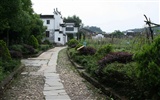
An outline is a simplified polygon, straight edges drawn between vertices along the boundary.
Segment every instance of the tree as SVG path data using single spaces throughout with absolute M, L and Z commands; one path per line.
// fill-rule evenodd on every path
M 121 37 L 125 34 L 124 33 L 118 30 L 116 30 L 110 34 L 114 37 Z
M 15 1 L 11 0 L 6 0 L 8 1 L 4 0 L 1 0 L 0 3 L 0 35 L 4 33 L 5 33 L 6 37 L 7 45 L 9 44 L 9 32 L 11 27 L 13 26 L 12 21 L 15 21 L 15 18 L 17 18 L 20 10 L 21 0 L 13 0 Z
M 101 30 L 102 29 L 96 26 L 86 26 L 83 28 L 85 28 L 97 33 L 103 33 L 103 31 Z
M 40 17 L 36 14 L 34 12 L 32 8 L 32 5 L 31 0 L 10 0 L 4 1 L 6 0 L 1 0 L 0 3 L 0 38 L 1 39 L 5 40 L 8 43 L 6 44 L 13 43 L 27 43 L 29 37 L 32 35 L 36 36 L 36 38 L 41 36 L 42 34 L 45 30 L 44 26 L 43 28 L 43 23 L 40 19 Z
M 74 15 L 71 17 L 69 15 L 66 19 L 64 16 L 64 22 L 67 23 L 75 23 L 75 26 L 80 27 L 82 22 L 82 21 L 78 16 Z

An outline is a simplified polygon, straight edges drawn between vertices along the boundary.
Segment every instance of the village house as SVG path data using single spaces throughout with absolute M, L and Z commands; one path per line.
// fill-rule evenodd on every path
M 42 18 L 43 24 L 43 25 L 47 27 L 46 32 L 45 31 L 46 38 L 44 38 L 48 40 L 52 43 L 60 44 L 61 45 L 65 45 L 68 41 L 69 40 L 68 35 L 71 34 L 76 38 L 76 35 L 75 35 L 78 31 L 78 27 L 75 27 L 75 23 L 64 23 L 61 13 L 62 12 L 59 12 L 57 8 L 55 9 L 54 10 L 53 15 L 40 15 L 41 20 Z
M 93 31 L 85 28 L 81 28 L 79 31 L 85 34 L 85 37 L 89 39 L 91 39 L 93 38 L 91 37 L 96 35 L 96 32 Z

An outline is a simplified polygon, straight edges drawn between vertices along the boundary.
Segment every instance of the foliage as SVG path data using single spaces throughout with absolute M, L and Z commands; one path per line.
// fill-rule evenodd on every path
M 32 46 L 37 49 L 39 46 L 38 40 L 36 39 L 34 35 L 30 35 L 32 36 L 29 38 L 28 44 Z
M 76 51 L 79 47 L 83 46 L 84 45 L 80 43 L 79 42 L 75 48 Z
M 79 50 L 79 54 L 82 55 L 94 55 L 96 53 L 96 49 L 92 47 L 83 47 L 83 48 Z
M 12 71 L 20 65 L 20 61 L 18 60 L 10 60 L 10 62 L 6 61 L 1 62 L 0 60 L 0 66 L 2 66 L 3 70 L 5 73 L 10 72 L 14 72 Z
M 11 57 L 11 56 L 5 42 L 2 40 L 0 40 L 0 57 L 4 60 L 8 61 L 12 60 Z
M 42 38 L 42 34 L 45 30 L 42 20 L 41 21 L 39 15 L 35 14 L 32 8 L 32 4 L 31 0 L 10 0 L 4 1 L 6 0 L 1 0 L 0 3 L 0 23 L 0 39 L 2 39 L 7 42 L 7 44 L 23 43 L 27 43 L 28 42 L 28 38 L 30 35 L 34 35 L 38 40 L 39 42 Z
M 4 77 L 4 75 L 2 66 L 0 66 L 0 82 Z
M 35 53 L 35 49 L 33 48 L 34 47 L 26 44 L 22 45 L 24 46 L 23 50 L 23 54 L 31 54 Z
M 20 59 L 24 57 L 23 56 L 21 52 L 12 50 L 10 52 L 11 57 L 14 58 Z
M 73 48 L 77 46 L 79 42 L 75 39 L 70 39 L 72 40 L 69 40 L 67 44 L 69 48 L 70 47 Z
M 127 52 L 112 52 L 108 54 L 102 59 L 98 62 L 99 64 L 99 66 L 105 66 L 110 63 L 112 63 L 116 61 L 122 63 L 126 63 L 132 61 L 132 56 L 134 55 Z
M 15 44 L 11 46 L 8 48 L 11 50 L 22 52 L 23 46 L 24 45 Z
M 141 84 L 139 85 L 144 89 L 149 91 L 148 95 L 150 96 L 148 97 L 152 97 L 152 99 L 156 97 L 160 97 L 160 69 L 159 65 L 160 67 L 160 57 L 159 59 L 160 51 L 160 37 L 159 37 L 157 38 L 156 38 L 152 44 L 144 45 L 142 50 L 141 50 L 135 54 L 134 58 L 136 61 L 138 65 L 137 72 L 138 70 L 138 76 Z
M 75 23 L 75 26 L 80 27 L 82 22 L 82 21 L 78 16 L 74 15 L 72 17 L 68 16 L 67 18 L 64 18 L 64 22 L 67 23 Z
M 47 44 L 42 44 L 44 45 L 40 45 L 40 50 L 43 50 L 44 51 L 49 49 L 49 45 Z
M 44 44 L 52 45 L 52 43 L 48 40 L 47 39 L 43 41 L 43 45 Z
M 120 32 L 122 31 L 116 30 L 111 34 L 113 37 L 120 37 L 124 35 L 124 33 Z
M 110 45 L 104 45 L 97 50 L 96 55 L 98 57 L 102 57 L 106 55 L 113 50 L 113 49 L 112 45 L 108 44 Z
M 100 30 L 102 29 L 96 26 L 85 26 L 87 27 L 83 27 L 97 33 L 102 33 L 104 31 Z

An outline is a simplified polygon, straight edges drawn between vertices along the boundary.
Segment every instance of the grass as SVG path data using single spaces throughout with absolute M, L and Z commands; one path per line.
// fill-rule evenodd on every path
M 74 59 L 74 61 L 83 66 L 90 75 L 101 82 L 107 86 L 111 87 L 116 90 L 116 91 L 122 95 L 124 95 L 130 99 L 132 100 L 140 98 L 137 96 L 141 96 L 139 94 L 140 90 L 137 90 L 138 81 L 137 80 L 137 69 L 136 71 L 137 66 L 136 62 L 133 61 L 129 63 L 124 64 L 116 62 L 112 63 L 106 65 L 102 71 L 102 76 L 97 76 L 96 72 L 98 68 L 99 67 L 97 63 L 101 58 L 99 58 L 95 55 L 91 56 L 89 55 L 87 56 L 83 55 L 79 55 L 77 51 L 73 48 L 70 48 L 69 51 L 70 56 Z M 117 38 L 111 39 L 113 38 L 107 38 L 100 40 L 94 40 L 90 39 L 84 40 L 87 42 L 87 46 L 89 46 L 93 47 L 97 50 L 103 46 L 107 44 L 111 44 L 113 48 L 113 52 L 121 51 L 128 52 L 134 54 L 139 51 L 146 42 L 145 38 L 138 36 L 140 37 L 128 38 Z M 106 55 L 102 55 L 103 58 Z M 83 43 L 83 41 L 79 41 L 82 43 Z

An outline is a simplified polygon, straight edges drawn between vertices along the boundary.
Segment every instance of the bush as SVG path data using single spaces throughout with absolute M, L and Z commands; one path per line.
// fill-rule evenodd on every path
M 107 54 L 111 52 L 113 48 L 112 47 L 111 45 L 105 45 L 101 47 L 97 50 L 96 55 L 96 56 L 100 58 L 105 56 Z
M 22 52 L 23 46 L 24 45 L 13 45 L 9 47 L 11 51 L 12 50 Z
M 80 43 L 76 45 L 78 46 L 75 47 L 76 51 L 79 47 L 84 46 Z
M 12 50 L 10 52 L 11 57 L 14 58 L 20 59 L 24 57 L 23 56 L 21 52 Z
M 44 44 L 52 45 L 52 43 L 48 40 L 47 39 L 43 41 L 43 45 Z
M 135 54 L 134 58 L 137 63 L 138 66 L 137 71 L 137 75 L 139 79 L 140 83 L 140 87 L 141 87 L 146 90 L 148 91 L 148 97 L 152 97 L 149 99 L 153 99 L 155 100 L 155 97 L 157 100 L 159 99 L 160 99 L 160 98 L 157 98 L 158 97 L 160 97 L 160 87 L 159 89 L 160 85 L 160 56 L 159 58 L 160 52 L 160 37 L 159 37 L 157 38 L 156 38 L 152 44 L 150 44 L 143 46 L 143 49 L 139 51 Z
M 74 48 L 80 43 L 75 39 L 72 39 L 70 40 L 69 40 L 67 44 L 69 46 L 67 47 Z
M 79 50 L 79 54 L 82 55 L 94 55 L 96 53 L 96 49 L 92 47 L 83 47 L 83 48 Z
M 44 51 L 49 49 L 49 45 L 47 44 L 45 45 L 40 45 L 40 49 Z
M 3 69 L 1 65 L 0 68 L 0 83 L 2 79 L 3 81 L 4 76 Z
M 5 42 L 2 40 L 0 40 L 0 58 L 1 56 L 3 60 L 7 60 L 8 61 L 12 60 L 11 57 L 11 56 Z
M 39 46 L 38 40 L 36 39 L 34 35 L 30 35 L 32 36 L 29 38 L 28 44 L 32 46 L 37 49 Z
M 24 44 L 23 47 L 24 45 L 23 52 L 25 54 L 34 54 L 35 52 L 35 50 L 32 46 Z
M 106 65 L 114 62 L 125 63 L 133 61 L 132 60 L 132 56 L 134 55 L 126 52 L 113 52 L 108 54 L 105 56 L 105 57 L 98 61 L 99 68 L 99 72 L 101 72 Z
M 5 73 L 10 72 L 14 72 L 12 71 L 20 65 L 20 61 L 14 60 L 12 60 L 9 62 L 6 61 L 0 62 L 0 66 L 2 66 L 3 70 Z

